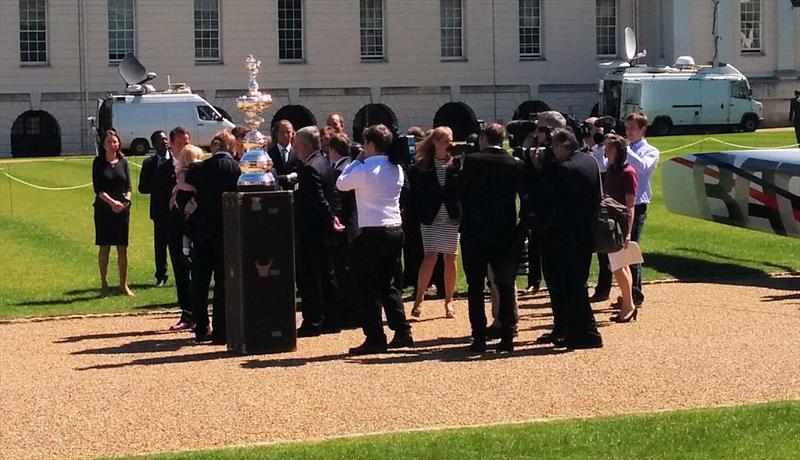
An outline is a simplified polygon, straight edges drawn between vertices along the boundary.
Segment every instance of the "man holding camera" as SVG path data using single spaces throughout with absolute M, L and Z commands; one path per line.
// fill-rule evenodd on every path
M 516 321 L 514 310 L 514 282 L 519 256 L 519 249 L 515 243 L 518 239 L 516 196 L 522 192 L 522 164 L 502 148 L 505 132 L 502 125 L 493 123 L 485 126 L 481 131 L 479 139 L 481 151 L 467 155 L 463 158 L 463 168 L 460 174 L 458 189 L 463 208 L 460 229 L 461 237 L 462 261 L 468 285 L 468 301 L 472 340 L 470 350 L 478 353 L 486 351 L 487 325 L 485 313 L 484 292 L 488 266 L 491 266 L 495 275 L 494 280 L 499 296 L 499 312 L 501 327 L 501 340 L 498 346 L 499 351 L 509 352 L 514 350 L 513 337 Z
M 606 158 L 603 144 L 605 133 L 604 127 L 601 127 L 597 117 L 591 117 L 585 120 L 585 124 L 589 127 L 588 136 L 585 137 L 587 151 L 596 161 L 600 170 L 602 178 L 604 178 L 608 163 Z M 597 253 L 598 263 L 598 280 L 593 294 L 590 298 L 590 302 L 598 302 L 608 300 L 612 284 L 611 273 L 607 254 L 601 253 Z

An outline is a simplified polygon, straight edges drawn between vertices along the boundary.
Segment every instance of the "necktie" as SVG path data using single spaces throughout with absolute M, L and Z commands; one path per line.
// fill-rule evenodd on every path
M 285 163 L 288 161 L 288 150 L 284 148 L 283 148 L 281 152 L 284 164 Z

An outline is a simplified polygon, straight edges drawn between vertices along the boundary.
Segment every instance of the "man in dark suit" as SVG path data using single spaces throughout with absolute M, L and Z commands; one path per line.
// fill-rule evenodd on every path
M 190 169 L 187 173 L 187 182 L 197 188 L 196 196 L 197 208 L 192 215 L 194 234 L 191 273 L 192 277 L 193 317 L 195 324 L 196 341 L 201 342 L 210 341 L 216 344 L 226 343 L 225 314 L 225 292 L 224 253 L 222 196 L 224 192 L 235 191 L 240 173 L 239 164 L 229 152 L 235 147 L 235 137 L 226 131 L 214 137 L 221 143 L 221 149 L 195 169 Z M 213 311 L 212 335 L 208 330 L 208 291 L 212 274 L 214 278 Z
M 556 345 L 574 349 L 583 348 L 601 348 L 602 342 L 589 301 L 586 284 L 588 279 L 593 249 L 592 238 L 592 225 L 600 200 L 600 175 L 597 162 L 590 155 L 580 151 L 576 136 L 566 129 L 554 129 L 551 138 L 552 151 L 555 163 L 548 171 L 553 201 L 551 214 L 546 218 L 551 231 L 547 249 L 558 258 L 559 262 L 551 265 L 553 280 L 559 291 L 558 297 L 552 300 L 559 304 L 563 319 L 559 332 L 561 336 L 552 342 Z
M 790 104 L 789 121 L 794 127 L 796 138 L 797 143 L 800 144 L 800 90 L 794 90 L 794 97 L 791 101 Z
M 316 336 L 322 333 L 334 333 L 341 331 L 341 320 L 338 305 L 338 290 L 336 285 L 333 259 L 337 233 L 344 230 L 335 214 L 339 206 L 335 185 L 336 175 L 328 160 L 320 152 L 320 133 L 316 127 L 311 126 L 300 129 L 293 140 L 293 149 L 300 163 L 297 170 L 298 186 L 295 192 L 296 268 L 298 289 L 302 304 L 303 323 L 298 330 L 298 337 Z
M 515 243 L 518 239 L 516 200 L 517 195 L 522 193 L 522 163 L 511 156 L 502 147 L 505 134 L 502 124 L 492 123 L 482 129 L 479 140 L 482 151 L 465 156 L 459 179 L 458 193 L 462 202 L 461 240 L 462 260 L 468 285 L 468 301 L 472 340 L 470 349 L 475 352 L 483 352 L 486 348 L 486 322 L 484 296 L 488 265 L 492 266 L 499 295 L 499 314 L 502 327 L 499 351 L 513 351 L 513 336 L 516 320 L 514 313 L 514 280 L 519 259 L 519 249 Z
M 339 308 L 342 318 L 342 327 L 358 327 L 358 317 L 362 304 L 360 292 L 351 265 L 351 259 L 352 245 L 359 234 L 358 218 L 354 191 L 343 192 L 337 190 L 340 204 L 336 214 L 341 224 L 345 227 L 344 232 L 339 234 L 334 258 L 336 279 L 339 290 Z M 329 140 L 328 157 L 334 169 L 334 174 L 337 179 L 352 160 L 349 155 L 351 142 L 345 133 L 332 133 Z
M 139 181 L 138 189 L 141 194 L 150 194 L 149 214 L 153 224 L 154 232 L 153 236 L 155 267 L 155 286 L 163 286 L 168 279 L 167 270 L 167 249 L 169 238 L 168 224 L 169 218 L 169 205 L 172 189 L 175 184 L 175 178 L 171 152 L 168 149 L 168 139 L 165 131 L 157 131 L 151 134 L 151 142 L 156 152 L 143 161 Z
M 297 176 L 296 172 L 299 165 L 297 157 L 292 144 L 295 134 L 293 126 L 290 121 L 284 119 L 275 123 L 272 128 L 272 135 L 273 145 L 269 148 L 267 152 L 273 162 L 273 167 L 272 172 L 282 189 L 293 190 L 297 180 Z

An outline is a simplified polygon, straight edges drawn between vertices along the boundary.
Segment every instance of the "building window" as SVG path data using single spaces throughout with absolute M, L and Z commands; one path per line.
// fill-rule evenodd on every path
M 451 59 L 456 60 L 463 59 L 463 19 L 462 0 L 440 0 L 440 17 L 441 39 L 441 57 L 444 59 Z
M 383 0 L 360 0 L 360 50 L 362 61 L 379 60 L 384 60 L 384 31 Z
M 519 53 L 521 58 L 534 57 L 541 57 L 541 17 L 540 0 L 519 0 Z
M 740 37 L 741 51 L 746 52 L 759 52 L 762 50 L 761 29 L 761 0 L 740 0 Z
M 47 33 L 46 0 L 19 0 L 19 7 L 20 28 L 19 32 L 20 54 L 20 62 L 24 64 L 45 64 L 48 62 L 47 57 Z
M 194 0 L 194 28 L 195 62 L 221 62 L 220 47 L 220 35 L 219 4 L 218 0 Z
M 135 52 L 134 41 L 135 22 L 134 11 L 134 0 L 108 0 L 108 55 L 110 63 L 119 63 L 127 54 Z
M 279 60 L 286 62 L 297 62 L 304 60 L 303 47 L 303 28 L 302 5 L 301 0 L 278 0 L 278 34 Z
M 616 0 L 596 0 L 596 52 L 598 56 L 617 56 L 617 25 Z

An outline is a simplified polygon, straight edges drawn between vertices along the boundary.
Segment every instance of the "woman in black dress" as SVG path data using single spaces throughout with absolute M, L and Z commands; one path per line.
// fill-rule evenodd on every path
M 129 296 L 135 296 L 127 284 L 127 252 L 129 228 L 131 185 L 129 166 L 120 150 L 121 142 L 116 130 L 109 130 L 104 133 L 102 141 L 103 153 L 95 158 L 92 167 L 92 176 L 95 195 L 94 207 L 95 243 L 99 247 L 98 260 L 101 282 L 101 295 L 109 295 L 107 271 L 111 246 L 117 246 L 119 276 L 120 280 L 119 289 L 122 294 Z

